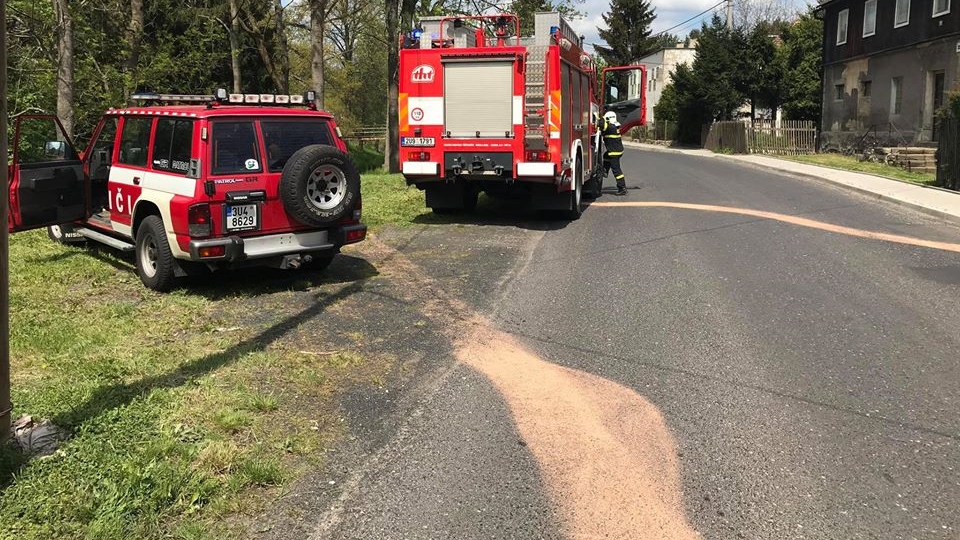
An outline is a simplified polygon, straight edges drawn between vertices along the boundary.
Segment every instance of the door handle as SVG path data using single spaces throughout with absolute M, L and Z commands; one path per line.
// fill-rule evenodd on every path
M 141 178 L 139 177 L 133 177 L 133 181 L 134 185 L 140 185 L 141 181 Z

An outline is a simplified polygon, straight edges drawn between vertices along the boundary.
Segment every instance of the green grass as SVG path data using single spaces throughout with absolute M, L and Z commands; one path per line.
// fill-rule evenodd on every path
M 382 366 L 351 350 L 330 358 L 307 354 L 279 340 L 260 342 L 264 326 L 239 327 L 228 317 L 249 294 L 261 294 L 246 284 L 235 292 L 223 289 L 207 294 L 186 290 L 161 295 L 142 287 L 128 260 L 89 248 L 64 247 L 50 242 L 42 230 L 14 235 L 10 243 L 11 365 L 14 414 L 48 418 L 69 431 L 71 437 L 50 457 L 28 461 L 5 446 L 0 452 L 0 538 L 37 539 L 234 538 L 277 497 L 281 487 L 319 464 L 324 450 L 345 433 L 334 396 L 344 383 L 377 381 Z M 278 303 L 277 322 L 287 316 Z
M 407 187 L 401 174 L 380 174 L 367 174 L 362 177 L 363 207 L 363 216 L 364 222 L 373 227 L 385 225 L 393 225 L 402 226 L 411 224 L 415 221 L 430 221 L 436 219 L 429 208 L 425 207 L 425 197 L 423 192 L 412 186 Z
M 824 166 L 857 172 L 862 172 L 923 185 L 933 185 L 936 181 L 935 174 L 914 172 L 880 163 L 858 161 L 856 157 L 837 154 L 822 154 L 805 155 L 793 156 L 782 156 L 783 159 Z
M 358 170 L 361 174 L 382 169 L 384 164 L 384 154 L 376 149 L 372 143 L 361 146 L 359 144 L 349 143 L 348 146 L 350 155 L 354 161 Z

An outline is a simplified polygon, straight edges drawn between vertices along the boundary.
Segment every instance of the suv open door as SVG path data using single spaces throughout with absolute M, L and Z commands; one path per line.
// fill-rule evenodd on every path
M 23 115 L 16 118 L 13 152 L 13 162 L 9 167 L 8 197 L 10 210 L 8 224 L 10 232 L 21 231 L 82 220 L 88 216 L 87 185 L 80 157 L 56 116 Z
M 625 133 L 634 127 L 646 125 L 646 69 L 644 65 L 631 65 L 604 68 L 602 72 L 602 88 L 601 105 L 604 112 L 614 111 L 620 124 L 620 134 Z

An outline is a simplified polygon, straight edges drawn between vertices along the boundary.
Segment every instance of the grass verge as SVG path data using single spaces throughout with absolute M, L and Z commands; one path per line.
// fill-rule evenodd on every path
M 918 173 L 880 163 L 858 161 L 856 157 L 837 154 L 814 154 L 812 155 L 786 156 L 778 156 L 784 159 L 857 172 L 862 172 L 923 185 L 934 185 L 937 177 L 932 173 Z
M 233 292 L 221 284 L 207 294 L 192 290 L 160 295 L 143 288 L 127 260 L 106 252 L 54 245 L 41 230 L 12 236 L 10 245 L 12 394 L 16 414 L 52 419 L 72 436 L 53 456 L 27 461 L 7 450 L 0 452 L 0 538 L 38 539 L 235 538 L 295 479 L 318 464 L 324 449 L 344 434 L 336 397 L 342 387 L 378 381 L 387 368 L 349 349 L 312 353 L 286 334 L 302 322 L 288 300 L 262 308 L 265 297 L 247 282 Z M 245 322 L 243 313 L 259 315 L 265 320 Z M 326 298 L 319 292 L 311 305 L 324 304 Z M 313 346 L 324 346 L 312 334 Z
M 386 174 L 381 172 L 366 174 L 362 176 L 363 204 L 363 210 L 364 222 L 373 227 L 388 225 L 402 226 L 409 225 L 415 222 L 441 222 L 442 218 L 434 215 L 430 209 L 425 206 L 425 193 L 412 186 L 407 186 L 401 174 Z

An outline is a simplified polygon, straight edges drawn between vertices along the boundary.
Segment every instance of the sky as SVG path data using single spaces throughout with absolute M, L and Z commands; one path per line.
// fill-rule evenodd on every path
M 722 0 L 651 0 L 657 16 L 652 26 L 653 33 L 658 33 L 669 29 L 719 3 Z M 582 4 L 576 5 L 580 12 L 585 14 L 584 18 L 572 22 L 573 28 L 585 37 L 585 42 L 592 51 L 590 44 L 595 43 L 603 44 L 597 33 L 597 27 L 604 25 L 602 15 L 609 10 L 609 0 L 585 0 Z M 669 32 L 684 37 L 690 30 L 700 27 L 700 22 L 704 20 L 709 21 L 713 11 Z M 799 12 L 815 0 L 783 0 L 789 7 L 795 7 Z M 725 19 L 724 7 L 716 8 Z M 754 0 L 766 3 L 772 0 Z

